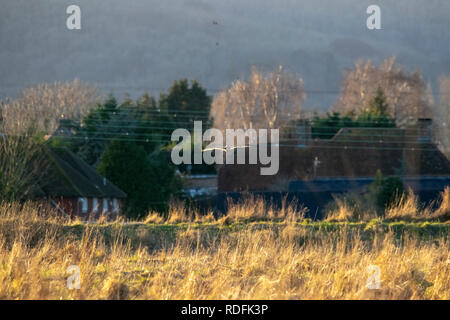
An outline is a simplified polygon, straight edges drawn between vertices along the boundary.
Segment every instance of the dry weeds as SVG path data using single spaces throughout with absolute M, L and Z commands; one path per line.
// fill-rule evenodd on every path
M 123 231 L 125 226 L 133 222 L 102 222 L 110 225 L 113 232 L 107 242 L 99 223 L 86 224 L 61 218 L 44 206 L 28 203 L 24 205 L 0 204 L 0 299 L 374 299 L 450 299 L 450 273 L 449 239 L 447 235 L 431 241 L 406 232 L 399 237 L 391 231 L 376 234 L 373 239 L 365 239 L 359 232 L 345 226 L 327 233 L 303 227 L 300 218 L 303 214 L 287 206 L 281 210 L 269 209 L 254 199 L 247 203 L 235 204 L 230 209 L 231 222 L 242 216 L 246 220 L 236 229 L 214 222 L 223 231 L 218 235 L 208 234 L 208 229 L 196 228 L 201 222 L 178 207 L 167 220 L 181 222 L 181 217 L 187 217 L 187 227 L 179 229 L 173 239 L 167 238 L 162 247 L 153 249 L 150 244 L 156 236 L 149 231 L 151 227 L 170 228 L 174 226 L 153 213 L 147 219 L 148 226 L 141 222 L 136 232 L 143 241 L 141 246 L 132 246 Z M 77 265 L 81 272 L 81 289 L 72 291 L 67 288 L 67 267 Z M 381 273 L 381 287 L 377 290 L 367 289 L 369 265 L 379 266 Z M 249 217 L 264 218 L 263 209 L 272 218 L 280 218 L 277 228 L 262 228 L 258 222 L 248 222 Z M 77 229 L 80 225 L 82 234 L 77 238 L 64 233 L 66 226 Z M 447 190 L 438 212 L 448 210 L 448 192 Z

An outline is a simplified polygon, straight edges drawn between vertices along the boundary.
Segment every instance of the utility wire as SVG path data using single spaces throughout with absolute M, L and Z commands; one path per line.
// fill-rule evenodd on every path
M 373 147 L 367 146 L 355 146 L 349 145 L 341 146 L 333 145 L 335 146 L 323 145 L 317 145 L 311 144 L 306 146 L 306 148 L 317 148 L 340 149 L 356 149 L 379 150 L 402 150 L 423 151 L 436 152 L 439 150 L 436 148 L 419 148 L 397 147 L 381 147 L 377 146 Z M 88 140 L 99 141 L 112 141 L 137 142 L 155 142 L 166 143 L 166 140 L 155 140 L 143 139 L 125 138 L 119 137 L 113 138 L 91 137 L 92 138 L 82 137 L 65 137 L 65 139 L 81 140 L 90 141 Z M 298 148 L 302 148 L 297 145 L 287 144 L 276 144 L 277 146 L 282 147 Z M 248 148 L 250 145 L 244 145 L 242 146 L 238 146 L 233 148 Z M 340 143 L 344 143 L 347 141 L 343 141 Z M 373 141 L 370 142 L 374 143 Z
M 388 137 L 381 135 L 364 135 L 364 137 L 380 137 L 376 140 L 346 139 L 328 139 L 312 138 L 308 135 L 299 135 L 296 137 L 283 137 L 279 139 L 282 141 L 298 141 L 306 139 L 310 140 L 327 142 L 342 143 L 354 142 L 359 143 L 383 143 L 387 144 L 392 143 L 419 144 L 428 144 L 432 145 L 435 143 L 431 142 L 404 139 L 399 140 L 383 139 Z M 100 136 L 104 135 L 108 136 L 143 137 L 151 139 L 155 137 L 163 137 L 170 138 L 173 136 L 170 134 L 158 133 L 147 133 L 149 134 L 133 132 L 130 133 L 102 131 L 98 131 L 94 136 L 85 135 L 81 137 L 79 137 L 87 140 L 96 136 Z M 349 137 L 356 137 L 353 135 L 347 135 L 341 134 L 336 137 L 342 138 Z M 322 136 L 329 136 L 331 133 L 324 132 L 322 133 L 316 133 L 317 135 Z M 399 137 L 397 136 L 387 136 L 390 137 Z M 363 137 L 362 135 L 357 137 Z
M 347 129 L 344 132 L 339 134 L 339 136 L 345 136 L 349 135 L 353 136 L 356 134 L 352 132 L 345 132 L 346 131 L 356 131 L 358 134 L 358 136 L 364 136 L 403 137 L 421 137 L 421 134 L 406 134 L 405 131 L 416 131 L 419 129 L 408 129 L 384 127 L 346 127 L 316 126 L 311 129 L 321 128 L 319 129 L 328 129 L 331 131 L 320 131 L 314 130 L 312 133 L 316 135 L 329 135 L 333 133 L 332 130 L 337 132 L 341 129 Z M 99 132 L 115 132 L 114 129 L 132 130 L 130 129 L 147 129 L 164 131 L 169 130 L 173 130 L 178 129 L 173 126 L 171 127 L 161 126 L 155 125 L 148 126 L 144 125 L 140 126 L 120 125 L 102 125 L 97 129 L 93 131 L 94 133 Z M 295 128 L 299 128 L 296 126 L 286 126 L 281 128 L 281 130 L 286 129 Z M 370 133 L 364 134 L 364 131 L 370 131 L 381 132 L 381 134 L 374 133 Z M 178 128 L 180 129 L 193 130 L 194 126 L 190 127 Z M 299 132 L 295 134 L 302 135 L 306 135 L 308 134 Z M 253 129 L 257 131 L 261 129 Z M 392 131 L 390 132 L 382 132 L 384 131 Z M 226 128 L 221 131 L 227 130 Z M 237 129 L 230 129 L 233 130 L 239 130 Z M 105 130 L 106 129 L 112 129 L 110 130 Z

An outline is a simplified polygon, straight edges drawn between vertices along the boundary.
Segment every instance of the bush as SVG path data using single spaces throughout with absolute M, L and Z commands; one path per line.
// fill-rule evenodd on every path
M 370 187 L 370 191 L 374 198 L 375 198 L 375 202 L 379 210 L 384 213 L 385 209 L 393 205 L 397 201 L 399 201 L 405 193 L 405 188 L 403 183 L 401 179 L 397 177 L 384 178 L 381 172 L 378 169 L 376 179 Z
M 348 192 L 346 193 L 333 195 L 333 201 L 325 205 L 325 219 L 328 221 L 368 221 L 377 218 L 378 215 L 373 202 L 373 197 L 369 194 L 362 194 L 354 192 Z

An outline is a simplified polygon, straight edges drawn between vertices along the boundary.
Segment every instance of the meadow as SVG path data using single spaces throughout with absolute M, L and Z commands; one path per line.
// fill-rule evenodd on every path
M 287 204 L 281 208 L 273 208 L 258 199 L 251 199 L 230 205 L 227 216 L 216 218 L 211 214 L 201 215 L 180 205 L 173 204 L 165 217 L 151 212 L 144 221 L 109 220 L 86 221 L 66 219 L 44 206 L 34 203 L 0 203 L 0 299 L 436 299 L 450 300 L 450 219 L 450 192 L 447 188 L 435 209 L 416 207 L 414 201 L 405 201 L 389 209 L 382 219 L 369 213 L 357 216 L 345 203 L 340 203 L 325 221 L 315 221 L 305 218 L 305 212 Z M 68 271 L 69 266 L 77 266 L 80 271 L 80 289 L 68 289 L 67 280 L 71 275 Z M 373 277 L 371 265 L 379 268 L 379 289 L 368 288 L 368 281 Z

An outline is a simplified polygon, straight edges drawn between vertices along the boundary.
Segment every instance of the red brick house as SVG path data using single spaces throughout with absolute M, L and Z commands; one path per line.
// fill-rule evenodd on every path
M 223 165 L 218 172 L 218 192 L 267 191 L 287 191 L 289 181 L 307 181 L 321 178 L 340 177 L 354 178 L 363 177 L 374 177 L 378 169 L 386 176 L 393 175 L 414 177 L 425 176 L 450 176 L 450 162 L 432 141 L 430 132 L 421 127 L 405 129 L 391 128 L 343 128 L 331 139 L 305 139 L 308 141 L 294 142 L 280 142 L 279 156 L 279 172 L 273 176 L 260 176 L 260 165 Z
M 62 213 L 71 217 L 77 216 L 82 218 L 97 217 L 103 214 L 113 218 L 121 214 L 122 202 L 126 198 L 126 194 L 116 186 L 98 173 L 94 168 L 89 165 L 79 157 L 66 148 L 45 148 L 44 152 L 46 156 L 44 175 L 39 180 L 39 185 L 35 193 L 37 198 L 43 198 Z

